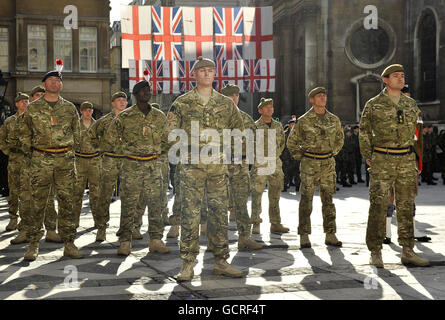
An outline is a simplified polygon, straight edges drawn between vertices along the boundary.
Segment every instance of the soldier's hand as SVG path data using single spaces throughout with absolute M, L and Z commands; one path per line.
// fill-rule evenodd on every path
M 367 159 L 366 158 L 366 162 L 369 167 L 371 167 L 371 161 Z

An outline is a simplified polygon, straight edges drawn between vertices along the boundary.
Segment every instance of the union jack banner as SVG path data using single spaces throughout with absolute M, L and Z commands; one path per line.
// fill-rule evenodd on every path
M 242 8 L 213 8 L 213 14 L 214 18 L 216 59 L 217 61 L 225 59 L 226 60 L 238 60 L 243 58 L 243 12 Z
M 121 13 L 122 48 L 122 68 L 129 68 L 129 59 L 139 60 L 144 59 L 152 60 L 152 34 L 151 13 L 150 15 L 151 6 L 129 6 L 121 5 L 120 9 Z
M 251 59 L 249 60 L 244 60 L 243 64 L 244 66 L 244 87 L 246 92 L 275 92 L 275 59 Z
M 180 92 L 179 87 L 179 81 L 180 79 L 179 74 L 178 61 L 172 60 L 161 60 L 162 68 L 162 78 L 163 86 L 163 91 L 158 93 L 170 94 L 176 94 Z
M 143 62 L 139 60 L 136 60 L 132 59 L 128 61 L 129 65 L 129 86 L 130 92 L 132 92 L 134 85 L 138 82 L 144 80 L 143 74 L 144 66 Z
M 182 8 L 178 7 L 166 7 L 152 6 L 153 38 L 154 60 L 182 60 Z
M 273 11 L 272 7 L 263 7 L 259 8 L 243 7 L 244 23 L 244 38 L 245 40 L 243 48 L 244 59 L 252 59 L 273 58 Z
M 220 91 L 225 85 L 229 83 L 237 85 L 240 89 L 240 92 L 244 92 L 244 67 L 243 60 L 222 60 L 216 62 L 216 73 L 215 77 L 214 86 L 215 90 Z
M 185 93 L 191 90 L 196 86 L 196 82 L 193 76 L 192 77 L 193 72 L 193 68 L 195 61 L 178 61 L 179 74 L 180 82 L 180 91 L 181 93 Z
M 213 18 L 212 7 L 195 8 L 189 7 L 183 7 L 184 41 L 184 55 L 185 60 L 197 60 L 199 56 L 212 59 L 214 58 L 213 51 L 214 44 L 213 41 Z

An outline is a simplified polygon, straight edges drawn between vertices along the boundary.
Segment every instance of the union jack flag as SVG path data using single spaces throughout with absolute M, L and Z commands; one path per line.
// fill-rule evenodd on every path
M 249 60 L 243 60 L 244 68 L 244 85 L 246 92 L 275 92 L 275 59 L 251 59 Z
M 244 92 L 244 82 L 243 84 L 244 76 L 243 78 L 244 71 L 243 64 L 243 60 L 220 60 L 222 61 L 217 61 L 216 66 L 216 72 L 214 86 L 215 90 L 220 91 L 225 85 L 229 83 L 237 85 L 240 89 L 240 92 Z
M 215 45 L 216 53 L 216 60 L 218 61 L 223 59 L 230 60 L 237 60 L 242 59 L 243 55 L 242 51 L 243 49 L 243 12 L 242 8 L 213 8 L 214 18 Z
M 155 94 L 159 94 L 163 93 L 163 66 L 162 61 L 148 60 L 144 60 L 143 62 L 142 60 L 143 68 L 148 70 L 150 79 L 149 81 L 152 89 L 152 93 Z
M 153 33 L 153 38 L 154 60 L 182 60 L 182 40 L 181 36 L 182 32 L 182 8 L 178 7 L 165 7 L 153 6 L 152 9 Z
M 179 89 L 181 93 L 185 93 L 191 90 L 196 86 L 196 82 L 194 78 L 192 76 L 193 71 L 193 67 L 195 63 L 195 61 L 178 61 L 179 74 L 180 82 L 180 87 Z
M 129 88 L 130 92 L 132 92 L 134 85 L 138 82 L 144 80 L 143 73 L 143 68 L 144 64 L 143 62 L 139 60 L 130 59 L 128 60 L 129 66 Z

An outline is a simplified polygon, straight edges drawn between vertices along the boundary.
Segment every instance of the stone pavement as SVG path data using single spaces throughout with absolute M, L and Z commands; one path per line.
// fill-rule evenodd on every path
M 36 261 L 29 263 L 22 260 L 27 245 L 10 245 L 10 241 L 18 232 L 4 232 L 8 219 L 6 198 L 0 198 L 0 299 L 127 299 L 188 300 L 192 299 L 279 300 L 324 299 L 344 300 L 361 299 L 420 299 L 445 299 L 445 186 L 420 186 L 417 202 L 417 214 L 418 228 L 433 238 L 431 243 L 416 243 L 415 250 L 432 261 L 432 268 L 407 268 L 400 263 L 401 248 L 396 241 L 397 229 L 393 223 L 393 245 L 384 245 L 383 256 L 386 268 L 377 272 L 368 265 L 369 255 L 365 242 L 368 206 L 368 189 L 363 184 L 350 188 L 342 188 L 335 196 L 338 236 L 343 243 L 343 248 L 327 248 L 324 244 L 320 196 L 316 193 L 312 218 L 312 248 L 300 250 L 297 232 L 299 195 L 292 186 L 289 193 L 283 193 L 280 202 L 283 224 L 290 228 L 291 232 L 281 236 L 270 234 L 267 211 L 263 211 L 262 217 L 261 234 L 253 236 L 264 243 L 265 248 L 258 251 L 238 251 L 236 225 L 232 221 L 229 226 L 230 254 L 229 262 L 243 271 L 244 278 L 232 279 L 212 275 L 214 256 L 206 251 L 207 239 L 201 235 L 201 252 L 194 268 L 195 276 L 191 283 L 177 283 L 175 277 L 182 264 L 179 255 L 178 241 L 174 238 L 166 241 L 172 252 L 166 255 L 148 253 L 148 232 L 142 240 L 133 241 L 133 251 L 129 257 L 123 258 L 116 254 L 118 246 L 116 234 L 119 222 L 120 200 L 111 205 L 111 219 L 106 241 L 100 244 L 95 242 L 96 231 L 92 229 L 93 223 L 86 194 L 76 244 L 85 255 L 85 259 L 75 260 L 63 258 L 63 245 L 47 243 L 42 239 L 40 243 L 40 254 Z M 263 208 L 268 208 L 267 195 L 263 193 Z M 145 215 L 143 231 L 147 231 L 147 219 Z M 173 203 L 171 194 L 169 200 L 170 210 Z M 165 228 L 164 239 L 169 227 Z M 72 281 L 77 276 L 78 282 Z

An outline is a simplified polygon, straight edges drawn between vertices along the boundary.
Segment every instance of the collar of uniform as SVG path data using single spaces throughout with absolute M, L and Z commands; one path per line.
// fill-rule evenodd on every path
M 203 102 L 199 94 L 198 95 L 197 87 L 195 87 L 192 91 L 193 95 L 193 99 L 199 101 L 202 106 L 204 106 Z M 212 88 L 212 91 L 209 100 L 207 104 L 209 104 L 212 99 L 214 98 L 215 94 L 217 91 Z
M 59 94 L 58 99 L 58 101 L 56 103 L 54 107 L 55 107 L 64 102 L 64 100 Z M 46 105 L 47 104 L 49 106 L 51 106 L 47 103 L 49 102 L 45 99 L 44 100 L 44 95 L 41 97 L 43 97 L 42 101 L 44 101 Z
M 258 124 L 266 127 L 269 127 L 267 123 L 266 124 L 261 116 L 258 120 Z M 270 128 L 272 128 L 277 121 L 272 118 L 271 124 Z
M 96 121 L 94 118 L 92 118 L 90 126 L 87 128 L 84 124 L 81 118 L 80 121 L 81 126 L 82 126 L 86 129 L 90 129 L 94 124 Z
M 391 100 L 387 91 L 387 88 L 385 87 L 382 92 L 381 95 L 386 99 L 395 105 L 398 106 L 403 102 L 403 104 L 408 101 L 408 97 L 406 96 L 402 93 L 401 94 L 399 102 L 399 104 L 396 104 Z

